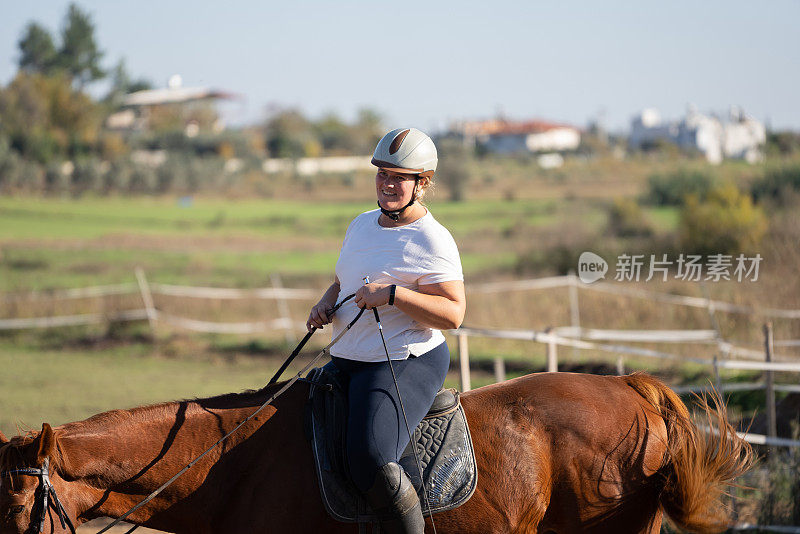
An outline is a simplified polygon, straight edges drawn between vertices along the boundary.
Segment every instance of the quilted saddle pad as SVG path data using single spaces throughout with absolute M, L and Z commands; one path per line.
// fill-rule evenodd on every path
M 399 462 L 409 476 L 418 492 L 424 514 L 428 515 L 456 508 L 468 500 L 474 492 L 477 484 L 477 469 L 471 437 L 458 392 L 452 388 L 439 391 L 430 411 L 415 430 L 413 442 L 407 447 Z M 377 518 L 349 479 L 344 447 L 347 410 L 346 388 L 338 373 L 329 367 L 312 369 L 306 380 L 311 383 L 308 409 L 306 413 L 306 433 L 311 443 L 322 500 L 327 511 L 334 519 L 345 522 L 374 523 Z M 413 452 L 412 443 L 416 446 L 423 473 L 420 478 Z

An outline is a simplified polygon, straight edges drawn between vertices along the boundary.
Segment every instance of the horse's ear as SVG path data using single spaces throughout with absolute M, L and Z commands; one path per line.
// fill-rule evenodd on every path
M 55 450 L 55 436 L 51 426 L 47 423 L 43 423 L 42 430 L 38 437 L 36 439 L 34 443 L 38 442 L 37 464 L 43 463 L 45 459 L 49 458 Z
M 8 443 L 9 441 L 2 432 L 1 430 L 0 433 L 0 445 L 2 445 Z

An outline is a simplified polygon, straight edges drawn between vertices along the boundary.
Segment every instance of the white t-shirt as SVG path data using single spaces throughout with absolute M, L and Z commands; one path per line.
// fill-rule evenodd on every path
M 336 266 L 336 274 L 340 282 L 339 300 L 357 291 L 363 284 L 363 278 L 368 275 L 370 282 L 392 284 L 414 290 L 423 285 L 448 281 L 464 280 L 457 246 L 448 230 L 435 220 L 429 211 L 421 218 L 407 225 L 389 228 L 379 225 L 380 210 L 376 209 L 357 216 L 348 227 Z M 419 356 L 441 344 L 445 339 L 441 332 L 419 323 L 394 306 L 385 305 L 378 308 L 390 358 L 394 360 L 406 359 L 411 354 Z M 373 313 L 368 309 L 351 329 L 331 349 L 331 354 L 338 357 L 367 362 L 385 361 L 386 357 Z M 355 316 L 359 310 L 351 298 L 335 314 L 332 321 L 333 337 L 337 336 Z

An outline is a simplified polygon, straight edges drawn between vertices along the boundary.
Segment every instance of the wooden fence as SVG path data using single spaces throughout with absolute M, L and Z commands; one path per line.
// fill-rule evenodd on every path
M 619 375 L 625 372 L 625 356 L 631 356 L 688 362 L 708 366 L 719 392 L 766 389 L 766 411 L 768 418 L 768 436 L 747 435 L 751 442 L 797 447 L 798 442 L 776 438 L 775 391 L 800 392 L 798 384 L 774 384 L 774 372 L 800 372 L 800 362 L 784 355 L 776 357 L 773 347 L 800 347 L 800 340 L 773 340 L 771 324 L 764 324 L 764 352 L 736 346 L 722 339 L 715 317 L 717 312 L 756 315 L 769 318 L 800 319 L 800 310 L 758 308 L 709 299 L 661 293 L 602 282 L 584 285 L 574 274 L 564 276 L 488 283 L 468 286 L 468 293 L 496 293 L 567 287 L 569 292 L 570 325 L 541 331 L 529 330 L 505 330 L 464 327 L 449 332 L 457 338 L 461 386 L 464 391 L 470 390 L 469 337 L 485 337 L 529 341 L 546 345 L 547 371 L 558 371 L 558 347 L 570 347 L 576 355 L 579 350 L 593 350 L 613 354 Z M 0 330 L 43 328 L 96 324 L 107 322 L 147 320 L 154 331 L 159 324 L 199 332 L 250 335 L 283 330 L 290 343 L 294 333 L 306 325 L 291 318 L 287 302 L 291 300 L 311 301 L 319 297 L 319 291 L 305 288 L 284 288 L 278 275 L 271 276 L 272 287 L 248 289 L 183 286 L 149 282 L 142 269 L 135 271 L 136 282 L 92 287 L 28 293 L 6 294 L 4 299 L 57 300 L 140 294 L 143 307 L 105 313 L 0 319 Z M 662 303 L 707 309 L 713 328 L 704 330 L 608 330 L 581 328 L 578 307 L 578 289 L 603 292 Z M 226 322 L 206 321 L 182 317 L 159 310 L 154 304 L 153 295 L 164 297 L 197 298 L 220 300 L 247 299 L 269 299 L 277 301 L 280 317 L 269 321 L 243 322 Z M 659 351 L 628 345 L 637 342 L 660 343 L 716 343 L 720 357 L 702 358 Z M 761 370 L 765 372 L 764 382 L 741 384 L 723 384 L 719 373 L 721 369 Z M 494 374 L 497 381 L 505 380 L 505 361 L 499 356 L 494 359 Z M 703 391 L 707 386 L 675 388 L 680 393 Z

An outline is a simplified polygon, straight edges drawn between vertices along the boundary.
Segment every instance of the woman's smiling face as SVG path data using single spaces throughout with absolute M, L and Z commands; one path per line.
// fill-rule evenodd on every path
M 418 176 L 414 174 L 407 174 L 399 173 L 380 168 L 376 175 L 376 185 L 377 199 L 381 207 L 389 211 L 394 211 L 399 210 L 406 206 L 413 198 L 415 184 Z

